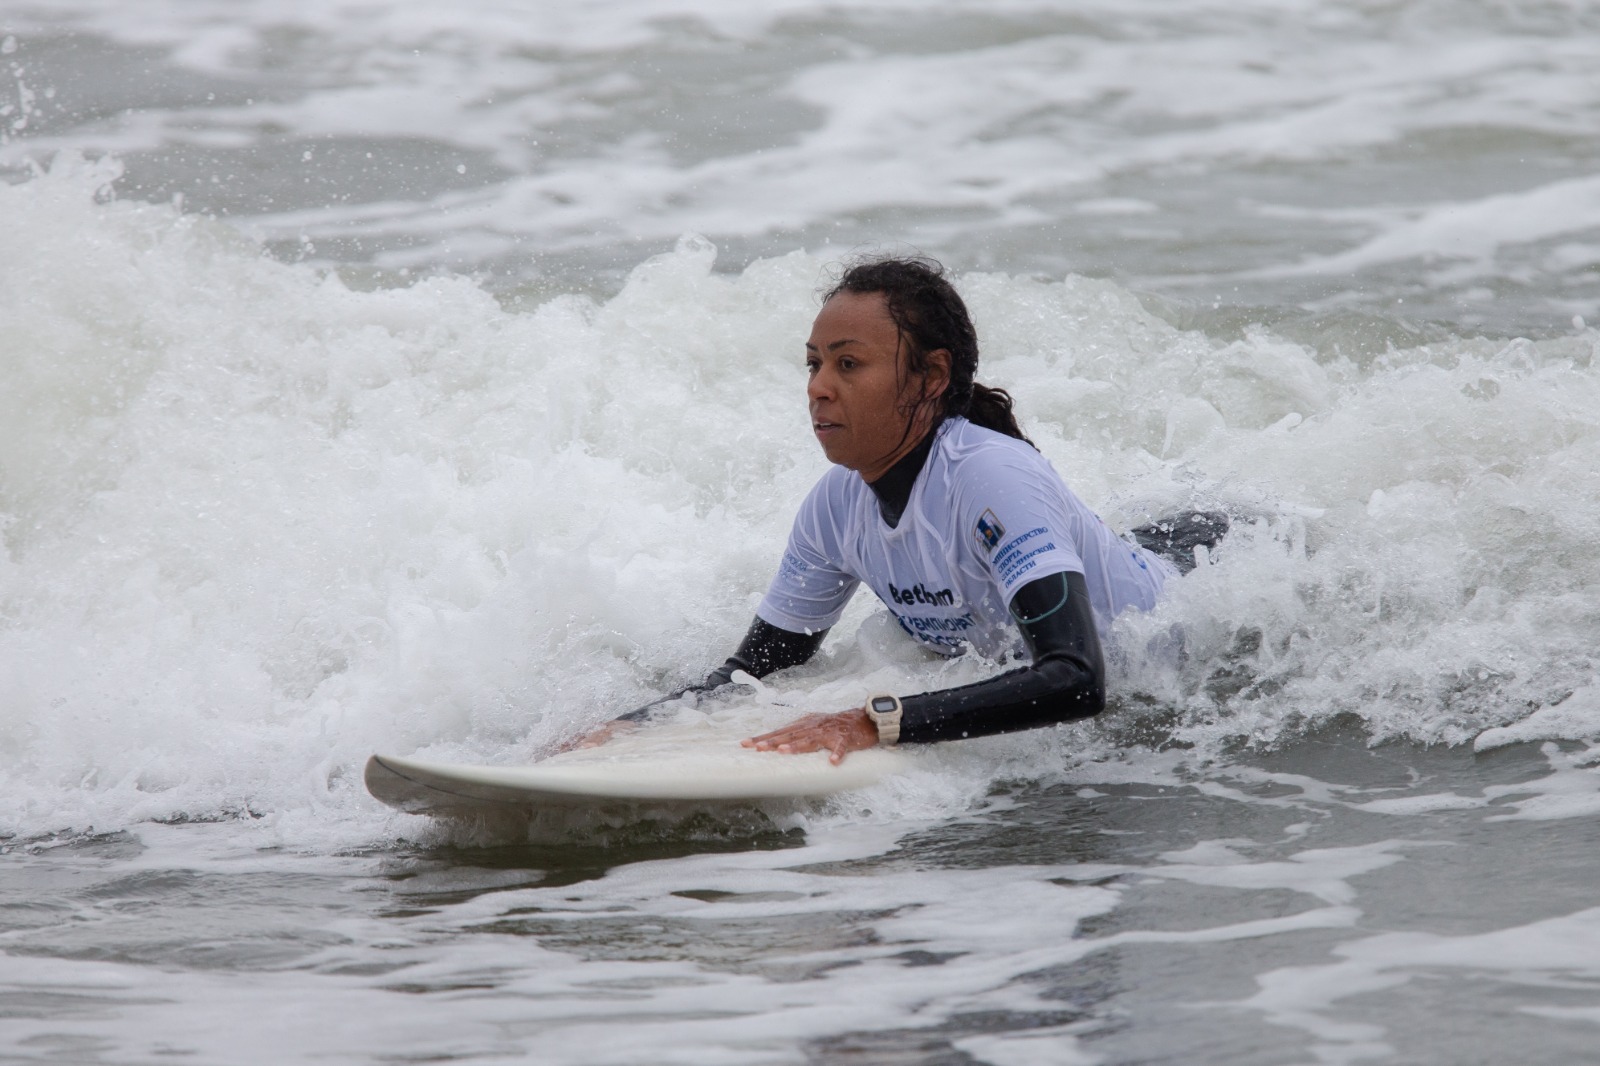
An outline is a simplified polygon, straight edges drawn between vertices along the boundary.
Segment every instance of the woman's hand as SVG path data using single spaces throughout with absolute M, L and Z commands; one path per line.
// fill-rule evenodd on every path
M 601 746 L 617 735 L 632 731 L 638 727 L 638 723 L 625 719 L 618 719 L 607 723 L 589 732 L 569 740 L 558 747 L 552 754 L 561 754 L 572 750 L 590 748 Z
M 879 741 L 877 729 L 864 707 L 831 714 L 811 714 L 771 732 L 743 740 L 742 746 L 762 751 L 775 751 L 787 754 L 800 754 L 827 749 L 831 764 L 839 764 L 848 752 L 875 747 Z

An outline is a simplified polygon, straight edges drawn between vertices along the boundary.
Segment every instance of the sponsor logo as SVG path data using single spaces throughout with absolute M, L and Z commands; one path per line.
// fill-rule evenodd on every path
M 1008 587 L 1013 587 L 1020 576 L 1036 568 L 1039 556 L 1056 551 L 1054 541 L 1048 538 L 1049 530 L 1045 527 L 1037 527 L 1015 537 L 995 554 L 994 565 L 1001 581 Z
M 789 551 L 784 551 L 780 566 L 780 575 L 785 578 L 792 579 L 802 579 L 806 572 L 811 569 L 806 563 Z
M 910 636 L 946 654 L 957 652 L 967 643 L 966 633 L 976 627 L 975 621 L 969 612 L 957 618 L 945 618 L 922 616 L 905 617 L 896 613 L 895 618 Z
M 1013 556 L 1001 567 L 1000 574 L 1001 579 L 1009 588 L 1020 575 L 1037 567 L 1037 557 L 1055 551 L 1056 547 L 1052 540 L 1023 554 Z
M 948 588 L 936 592 L 928 589 L 920 582 L 913 587 L 902 589 L 891 583 L 888 587 L 893 601 L 901 605 L 924 604 L 939 606 L 949 606 L 955 603 L 954 592 Z
M 1000 542 L 1005 532 L 1004 528 L 992 511 L 987 508 L 977 521 L 974 532 L 980 544 L 986 552 L 991 552 Z

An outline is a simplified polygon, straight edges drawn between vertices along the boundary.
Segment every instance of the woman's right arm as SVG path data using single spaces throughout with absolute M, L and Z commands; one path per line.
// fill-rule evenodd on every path
M 690 693 L 710 692 L 731 683 L 732 674 L 741 670 L 757 678 L 810 660 L 859 584 L 858 579 L 842 570 L 833 560 L 838 556 L 831 514 L 838 508 L 826 498 L 838 476 L 824 476 L 807 496 L 797 514 L 785 552 L 761 606 L 797 628 L 789 629 L 774 625 L 757 614 L 733 656 L 699 683 L 690 685 L 625 714 L 576 741 L 572 746 L 592 746 L 603 743 L 615 732 L 650 720 L 661 706 Z
M 661 707 L 687 694 L 711 692 L 731 683 L 733 673 L 741 670 L 757 678 L 808 661 L 823 641 L 828 629 L 810 633 L 797 633 L 774 626 L 757 616 L 734 654 L 699 683 L 686 686 L 641 707 L 621 715 L 599 727 L 567 742 L 555 750 L 559 752 L 602 745 L 619 732 L 629 731 L 652 719 Z
M 635 710 L 619 716 L 616 721 L 642 722 L 651 718 L 659 707 L 689 693 L 709 692 L 731 683 L 733 672 L 743 671 L 757 678 L 808 661 L 820 646 L 828 630 L 824 629 L 813 633 L 797 633 L 774 626 L 757 616 L 734 654 L 720 667 L 713 671 L 700 683 L 687 686 Z

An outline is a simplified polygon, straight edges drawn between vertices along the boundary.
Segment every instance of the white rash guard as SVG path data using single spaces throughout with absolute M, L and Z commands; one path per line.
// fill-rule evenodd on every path
M 874 492 L 855 472 L 836 465 L 825 474 L 800 507 L 781 566 L 756 613 L 767 623 L 792 632 L 814 632 L 834 626 L 859 583 L 866 582 L 911 636 L 943 654 L 958 654 L 969 644 L 988 657 L 1016 648 L 1020 635 L 1008 612 L 1010 601 L 1021 585 L 1052 574 L 1074 572 L 1084 575 L 1099 636 L 1107 641 L 1112 620 L 1124 609 L 1154 607 L 1167 578 L 1178 573 L 1170 563 L 1117 536 L 1069 489 L 1047 460 L 1028 444 L 955 417 L 943 422 L 896 528 L 883 521 Z

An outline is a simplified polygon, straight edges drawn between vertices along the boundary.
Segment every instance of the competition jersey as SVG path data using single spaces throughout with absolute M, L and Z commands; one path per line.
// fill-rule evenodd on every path
M 1100 637 L 1105 641 L 1114 617 L 1127 607 L 1150 609 L 1175 569 L 1170 564 L 1115 535 L 1064 483 L 1046 459 L 1027 443 L 975 425 L 960 417 L 943 422 L 896 528 L 883 521 L 873 490 L 853 471 L 836 465 L 825 474 L 800 507 L 778 572 L 756 612 L 765 622 L 792 632 L 815 632 L 835 625 L 859 583 L 866 582 L 912 637 L 943 654 L 957 654 L 968 644 L 991 657 L 1014 648 L 1020 637 L 1008 609 L 1016 590 L 1035 579 L 1072 571 L 1084 575 Z

